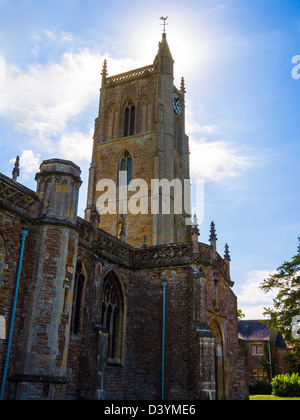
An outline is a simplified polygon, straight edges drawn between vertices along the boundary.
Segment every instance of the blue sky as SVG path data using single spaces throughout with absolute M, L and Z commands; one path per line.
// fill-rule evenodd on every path
M 191 142 L 191 165 L 193 176 L 205 179 L 205 217 L 200 227 L 202 242 L 208 242 L 210 221 L 215 220 L 218 237 L 218 249 L 222 256 L 225 243 L 229 242 L 232 259 L 231 270 L 239 305 L 248 318 L 261 317 L 263 307 L 272 303 L 271 296 L 263 294 L 258 287 L 263 278 L 296 253 L 300 231 L 299 167 L 300 145 L 299 115 L 300 111 L 300 80 L 292 78 L 292 58 L 300 53 L 300 2 L 295 0 L 195 0 L 176 1 L 74 0 L 0 0 L 0 79 L 0 171 L 10 177 L 13 165 L 11 160 L 21 154 L 22 164 L 20 182 L 35 190 L 34 175 L 42 160 L 55 157 L 73 160 L 81 167 L 84 184 L 81 191 L 79 213 L 83 215 L 86 197 L 86 185 L 91 152 L 93 125 L 97 114 L 101 71 L 104 58 L 108 59 L 109 76 L 153 63 L 161 36 L 160 16 L 168 16 L 168 41 L 175 63 L 175 84 L 179 86 L 181 77 L 185 76 L 187 95 L 187 119 L 186 130 Z

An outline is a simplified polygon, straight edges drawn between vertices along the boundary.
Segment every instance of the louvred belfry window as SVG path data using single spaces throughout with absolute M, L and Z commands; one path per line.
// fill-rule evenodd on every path
M 134 135 L 135 131 L 135 108 L 133 103 L 131 102 L 129 102 L 125 110 L 124 123 L 124 137 L 130 136 Z

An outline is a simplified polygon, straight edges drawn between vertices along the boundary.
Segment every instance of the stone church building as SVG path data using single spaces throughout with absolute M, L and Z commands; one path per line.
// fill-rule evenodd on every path
M 189 140 L 185 132 L 185 90 L 183 78 L 180 88 L 174 87 L 173 72 L 174 62 L 164 32 L 154 64 L 108 78 L 106 60 L 103 66 L 99 113 L 95 123 L 94 145 L 90 170 L 85 220 L 77 216 L 77 211 L 81 178 L 80 168 L 72 162 L 56 159 L 43 161 L 36 176 L 37 187 L 35 192 L 18 183 L 18 161 L 11 179 L 0 173 L 0 317 L 2 326 L 0 340 L 0 379 L 2 383 L 2 399 L 19 400 L 160 400 L 245 399 L 246 380 L 244 355 L 238 336 L 237 301 L 230 276 L 230 258 L 227 245 L 222 258 L 217 251 L 217 237 L 213 222 L 209 244 L 200 243 L 196 217 L 192 226 L 185 223 L 189 216 L 185 210 L 179 211 L 171 188 L 169 213 L 149 211 L 153 179 L 182 180 L 189 179 Z M 121 208 L 120 195 L 135 178 L 144 180 L 148 188 L 147 196 L 139 196 L 140 213 L 134 214 Z M 117 211 L 106 214 L 101 207 L 102 179 L 110 179 L 116 187 L 115 201 L 111 204 Z M 134 192 L 129 188 L 122 205 L 129 202 Z M 166 196 L 159 189 L 158 201 L 163 202 Z

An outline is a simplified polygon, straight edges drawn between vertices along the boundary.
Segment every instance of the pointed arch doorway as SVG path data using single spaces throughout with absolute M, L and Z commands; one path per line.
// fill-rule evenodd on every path
M 224 359 L 224 345 L 222 337 L 221 327 L 217 321 L 213 320 L 210 324 L 210 328 L 214 337 L 215 364 L 215 372 L 216 394 L 216 399 L 219 400 L 225 398 L 225 382 Z

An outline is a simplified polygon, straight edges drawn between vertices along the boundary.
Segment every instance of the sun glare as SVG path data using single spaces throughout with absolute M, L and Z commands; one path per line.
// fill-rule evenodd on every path
M 211 60 L 215 60 L 215 54 L 211 49 L 213 41 L 208 39 L 208 32 L 205 26 L 201 25 L 201 27 L 195 24 L 189 25 L 187 21 L 183 19 L 181 15 L 173 15 L 169 14 L 166 29 L 168 43 L 175 63 L 174 70 L 175 84 L 179 86 L 181 77 L 189 78 L 193 75 L 205 72 L 210 65 Z M 158 44 L 162 38 L 163 27 L 159 16 L 168 16 L 167 12 L 164 14 L 157 10 L 157 15 L 149 19 L 142 17 L 135 16 L 137 22 L 143 22 L 142 26 L 139 30 L 139 36 L 136 36 L 136 32 L 128 31 L 127 40 L 131 47 L 130 53 L 132 58 L 138 61 L 142 65 L 148 65 L 152 63 L 158 51 Z M 156 14 L 152 10 L 152 16 Z

